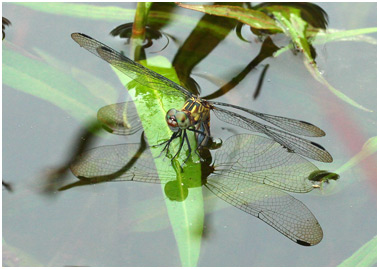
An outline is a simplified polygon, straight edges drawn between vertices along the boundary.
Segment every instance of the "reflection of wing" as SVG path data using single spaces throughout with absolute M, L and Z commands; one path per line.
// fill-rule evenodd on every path
M 273 127 L 267 126 L 238 114 L 231 111 L 225 110 L 215 106 L 212 110 L 213 110 L 216 116 L 221 120 L 226 122 L 254 132 L 259 132 L 264 134 L 268 136 L 278 143 L 285 147 L 288 150 L 309 158 L 323 162 L 332 162 L 333 160 L 331 156 L 324 148 L 317 144 L 313 142 L 296 136 Z
M 230 184 L 238 185 L 241 181 L 261 183 L 292 192 L 308 192 L 313 189 L 312 182 L 307 179 L 312 172 L 318 171 L 318 168 L 306 159 L 296 154 L 290 153 L 284 148 L 277 143 L 268 138 L 260 136 L 247 134 L 240 134 L 228 138 L 223 145 L 215 154 L 214 160 L 215 172 L 229 178 Z
M 223 103 L 219 102 L 207 101 L 213 105 L 220 105 L 237 109 L 241 110 L 260 118 L 285 130 L 292 133 L 305 136 L 318 137 L 325 136 L 325 132 L 316 126 L 310 123 L 294 119 L 278 116 L 261 113 L 256 111 L 231 104 Z
M 71 34 L 72 39 L 78 43 L 82 47 L 106 61 L 132 79 L 143 85 L 152 89 L 160 91 L 165 94 L 183 97 L 189 97 L 193 95 L 190 92 L 181 86 L 159 74 L 133 61 L 125 56 L 102 43 L 84 34 L 78 33 Z
M 308 176 L 318 169 L 308 161 L 297 155 L 289 152 L 278 144 L 267 138 L 249 134 L 234 135 L 225 141 L 221 149 L 217 150 L 214 159 L 214 171 L 208 178 L 205 184 L 207 188 L 220 198 L 247 213 L 259 218 L 292 240 L 303 245 L 314 245 L 321 241 L 323 235 L 321 227 L 313 215 L 306 206 L 288 194 L 273 187 L 275 187 L 290 191 L 307 192 L 312 189 L 312 183 L 308 180 Z M 96 183 L 107 181 L 135 181 L 155 183 L 165 183 L 176 179 L 168 172 L 169 166 L 165 168 L 160 167 L 159 178 L 151 152 L 141 144 L 120 144 L 122 145 L 104 146 L 89 150 L 80 155 L 71 166 L 71 170 L 76 177 L 87 182 Z
M 317 244 L 321 241 L 323 234 L 321 227 L 316 219 L 309 209 L 302 203 L 288 194 L 270 186 L 244 181 L 238 182 L 230 181 L 230 177 L 219 175 L 215 175 L 208 178 L 206 185 L 208 189 L 220 198 L 243 211 L 262 220 L 290 239 L 299 244 L 308 246 Z
M 102 107 L 98 112 L 97 115 L 98 120 L 103 124 L 104 128 L 114 134 L 121 135 L 130 135 L 142 129 L 142 125 L 133 101 L 129 101 L 129 102 L 113 104 Z
M 73 174 L 80 179 L 92 181 L 136 181 L 152 183 L 165 183 L 165 181 L 173 180 L 176 179 L 168 176 L 160 180 L 158 176 L 152 154 L 148 148 L 141 152 L 140 148 L 140 144 L 119 144 L 121 145 L 104 146 L 91 149 L 79 155 L 70 167 Z

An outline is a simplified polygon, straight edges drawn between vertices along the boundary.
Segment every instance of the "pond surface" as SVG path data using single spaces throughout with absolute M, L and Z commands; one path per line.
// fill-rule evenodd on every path
M 109 65 L 79 47 L 69 36 L 75 32 L 85 33 L 117 50 L 122 50 L 129 56 L 130 46 L 118 38 L 111 37 L 108 33 L 121 24 L 133 21 L 135 4 L 111 4 L 130 11 L 121 14 L 125 21 L 118 18 L 82 18 L 62 12 L 71 8 L 65 4 L 51 6 L 45 10 L 13 3 L 3 3 L 3 16 L 11 21 L 11 26 L 6 28 L 3 46 L 3 180 L 12 186 L 11 192 L 3 188 L 3 265 L 14 266 L 180 266 L 184 264 L 167 210 L 168 198 L 163 195 L 161 185 L 132 182 L 113 182 L 83 186 L 62 191 L 46 191 L 48 179 L 57 173 L 64 184 L 76 182 L 77 178 L 66 168 L 82 140 L 87 143 L 85 129 L 96 122 L 96 113 L 102 106 L 125 101 L 130 97 Z M 366 110 L 345 102 L 316 80 L 305 67 L 301 53 L 294 54 L 289 50 L 276 57 L 267 57 L 252 68 L 238 85 L 228 92 L 212 99 L 221 102 L 230 103 L 265 113 L 303 120 L 321 127 L 326 133 L 325 137 L 311 139 L 328 150 L 334 158 L 333 163 L 323 163 L 311 160 L 318 168 L 339 173 L 340 179 L 305 194 L 290 194 L 305 204 L 315 216 L 323 229 L 323 240 L 315 246 L 305 247 L 294 243 L 263 222 L 229 205 L 203 187 L 204 219 L 199 257 L 190 262 L 199 266 L 337 266 L 375 236 L 377 224 L 376 159 L 376 109 L 377 92 L 376 33 L 355 39 L 323 43 L 314 46 L 317 53 L 316 61 L 325 79 L 332 85 Z M 241 40 L 233 29 L 217 40 L 206 39 L 208 34 L 197 30 L 196 26 L 216 22 L 221 17 L 203 17 L 202 13 L 169 6 L 152 15 L 170 11 L 174 14 L 161 30 L 166 35 L 144 50 L 147 57 L 163 56 L 177 68 L 178 75 L 184 79 L 191 77 L 200 87 L 202 96 L 210 95 L 235 77 L 253 61 L 262 49 L 262 42 L 244 25 L 242 35 L 248 42 Z M 329 30 L 352 30 L 376 26 L 376 3 L 319 3 L 329 16 Z M 140 133 L 127 137 L 113 135 L 103 131 L 94 134 L 86 147 L 140 142 Z M 233 135 L 248 131 L 220 121 L 212 114 L 211 119 L 212 136 L 224 140 Z M 286 46 L 290 40 L 283 35 L 272 35 L 272 41 L 278 46 Z M 258 97 L 253 99 L 260 76 L 269 63 Z M 11 67 L 15 69 L 13 77 L 4 72 Z M 94 6 L 107 8 L 110 4 L 94 3 Z M 191 79 L 186 84 L 192 89 L 197 89 Z M 13 57 L 8 63 L 4 57 Z M 219 34 L 227 30 L 226 24 Z

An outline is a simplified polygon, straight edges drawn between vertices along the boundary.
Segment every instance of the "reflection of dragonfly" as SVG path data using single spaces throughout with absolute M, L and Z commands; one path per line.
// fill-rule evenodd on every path
M 220 198 L 243 211 L 262 220 L 295 242 L 302 245 L 314 245 L 320 242 L 323 236 L 322 230 L 317 220 L 305 205 L 282 190 L 293 192 L 310 192 L 313 188 L 310 175 L 314 175 L 319 171 L 317 167 L 304 158 L 296 154 L 292 154 L 278 144 L 267 138 L 250 134 L 242 134 L 233 136 L 226 140 L 222 147 L 215 152 L 212 165 L 202 163 L 202 184 Z M 175 176 L 169 173 L 170 166 L 159 168 L 159 176 L 150 150 L 142 143 L 138 144 L 124 144 L 98 147 L 82 153 L 71 166 L 72 173 L 81 181 L 61 188 L 63 190 L 76 186 L 112 181 L 132 181 L 164 184 L 175 180 Z M 192 186 L 191 182 L 184 181 L 181 185 Z
M 188 146 L 189 154 L 186 161 L 192 152 L 189 143 L 186 131 L 194 131 L 197 137 L 198 147 L 205 145 L 210 135 L 209 125 L 210 113 L 211 109 L 219 119 L 226 122 L 243 128 L 251 131 L 263 133 L 286 148 L 290 152 L 294 152 L 309 158 L 324 162 L 332 162 L 332 157 L 322 146 L 310 141 L 291 134 L 294 133 L 299 135 L 319 137 L 326 135 L 323 131 L 312 124 L 306 122 L 288 118 L 260 113 L 255 111 L 234 105 L 219 102 L 207 101 L 191 93 L 186 89 L 161 75 L 131 60 L 122 54 L 94 39 L 84 34 L 74 33 L 71 36 L 78 44 L 97 56 L 103 59 L 122 72 L 139 83 L 152 89 L 160 91 L 165 94 L 179 96 L 187 99 L 180 112 L 175 109 L 171 109 L 167 112 L 166 119 L 168 125 L 173 132 L 171 138 L 165 142 L 165 149 L 167 149 L 172 141 L 176 138 L 183 136 L 179 149 L 175 156 L 179 153 L 185 140 Z M 238 109 L 253 115 L 283 129 L 285 131 L 269 126 L 265 125 L 228 110 L 224 109 L 218 106 L 223 106 Z

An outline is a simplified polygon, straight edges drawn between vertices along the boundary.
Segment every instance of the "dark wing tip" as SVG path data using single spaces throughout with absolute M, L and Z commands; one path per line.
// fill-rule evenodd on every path
M 333 158 L 330 154 L 325 148 L 320 145 L 316 143 L 311 141 L 310 143 L 315 146 L 322 150 L 323 152 L 322 158 L 320 159 L 315 159 L 323 162 L 329 163 L 333 162 Z
M 101 50 L 109 52 L 113 52 L 112 51 L 110 48 L 103 46 L 100 47 L 96 50 Z
M 93 38 L 87 35 L 80 33 L 72 33 L 71 36 L 71 38 L 81 46 L 82 46 L 82 44 L 83 40 L 80 40 L 84 38 L 87 39 L 94 40 Z
M 326 149 L 319 144 L 316 143 L 311 141 L 311 144 L 325 151 Z
M 313 246 L 309 243 L 301 240 L 296 240 L 296 244 L 297 243 L 303 246 Z
M 89 39 L 93 39 L 93 38 L 85 34 L 81 33 L 72 33 L 71 36 L 72 38 L 76 38 L 77 36 L 81 36 Z
M 317 130 L 317 132 L 313 132 L 315 136 L 320 137 L 321 137 L 326 135 L 324 131 L 318 127 L 311 123 L 304 121 L 300 120 L 299 122 L 300 122 L 306 125 L 311 126 L 315 129 Z

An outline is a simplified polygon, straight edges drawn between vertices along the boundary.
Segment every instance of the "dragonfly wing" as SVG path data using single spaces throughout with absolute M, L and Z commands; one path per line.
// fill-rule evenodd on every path
M 142 149 L 141 144 L 133 144 L 124 144 L 98 147 L 84 152 L 76 158 L 76 160 L 71 164 L 70 168 L 73 174 L 80 179 L 93 182 L 120 181 L 135 181 L 153 183 L 164 183 L 167 181 L 172 180 L 172 177 L 167 176 L 167 178 L 159 178 L 156 170 L 154 160 L 149 148 Z M 163 171 L 160 175 L 164 175 Z
M 208 101 L 210 104 L 230 107 L 244 111 L 262 119 L 272 124 L 277 126 L 286 131 L 300 135 L 314 137 L 320 137 L 325 136 L 325 132 L 318 127 L 312 124 L 307 122 L 289 118 L 278 116 L 257 112 L 253 110 L 230 104 L 219 102 Z
M 139 117 L 133 101 L 127 102 L 108 105 L 103 107 L 98 111 L 97 116 L 99 122 L 101 122 L 105 129 L 110 132 L 114 134 L 121 135 L 129 135 L 133 134 L 142 129 L 142 124 Z
M 242 181 L 237 184 L 231 181 L 228 176 L 210 176 L 206 182 L 206 187 L 217 196 L 223 200 L 245 212 L 258 218 L 265 222 L 290 239 L 299 244 L 309 246 L 318 244 L 323 239 L 323 232 L 321 227 L 317 220 L 312 213 L 303 203 L 286 193 L 270 186 L 257 183 L 247 182 Z
M 70 35 L 74 41 L 90 52 L 106 61 L 126 75 L 141 84 L 152 89 L 157 90 L 165 94 L 179 96 L 185 98 L 192 96 L 190 92 L 183 87 L 159 74 L 133 61 L 127 57 L 102 43 L 84 34 L 78 33 L 74 33 Z
M 280 145 L 274 141 L 268 138 L 256 135 L 248 134 L 240 134 L 228 138 L 220 149 L 216 151 L 214 158 L 215 173 L 220 174 L 227 178 L 237 186 L 241 181 L 258 183 L 267 185 L 293 192 L 308 192 L 313 190 L 313 183 L 309 180 L 309 176 L 316 171 L 319 171 L 317 167 L 307 160 L 299 155 L 290 153 Z
M 238 114 L 215 106 L 212 109 L 217 117 L 221 120 L 236 126 L 255 132 L 259 132 L 264 134 L 268 136 L 281 145 L 285 147 L 288 151 L 293 152 L 312 159 L 323 162 L 332 162 L 333 160 L 332 156 L 320 145 L 311 141 L 301 138 L 286 132 L 280 130 L 273 127 L 267 126 Z

